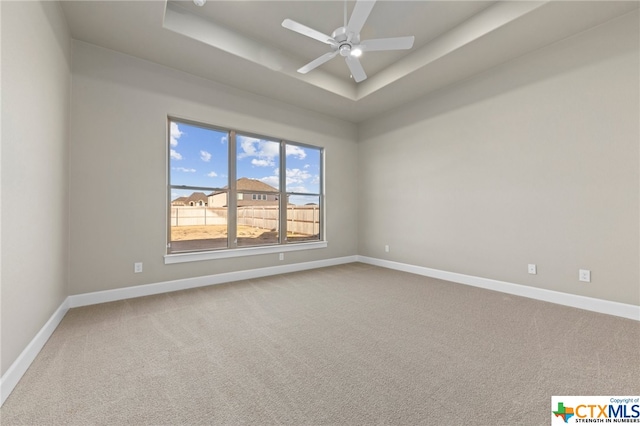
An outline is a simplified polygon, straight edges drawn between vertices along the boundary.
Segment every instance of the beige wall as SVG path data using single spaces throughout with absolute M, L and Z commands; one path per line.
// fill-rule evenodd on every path
M 59 4 L 52 2 L 13 2 L 1 1 L 2 14 L 1 34 L 2 44 L 2 117 L 1 192 L 2 196 L 1 309 L 1 373 L 5 372 L 63 301 L 67 294 L 68 260 L 67 146 L 70 79 L 70 39 Z
M 506 64 L 426 99 L 365 123 L 360 128 L 359 161 L 359 254 L 432 268 L 637 305 L 640 304 L 639 201 L 640 74 L 638 16 L 636 12 Z M 578 268 L 592 270 L 592 283 L 578 282 Z M 538 264 L 538 275 L 527 274 L 527 263 Z M 390 254 L 383 251 L 385 243 L 391 246 Z
M 151 63 L 79 42 L 74 42 L 70 150 L 70 209 L 71 231 L 70 258 L 70 294 L 75 294 L 255 268 L 355 255 L 357 248 L 357 202 L 355 198 L 357 179 L 357 130 L 354 124 L 322 116 L 195 77 Z M 166 162 L 166 115 L 218 125 L 319 146 L 326 147 L 326 179 L 328 248 L 287 253 L 284 261 L 279 261 L 277 254 L 166 265 L 162 262 L 165 251 L 167 219 Z M 133 262 L 144 262 L 144 273 L 133 274 Z

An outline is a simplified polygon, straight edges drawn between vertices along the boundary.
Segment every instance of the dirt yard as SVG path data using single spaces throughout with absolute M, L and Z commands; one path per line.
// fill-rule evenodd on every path
M 178 241 L 191 240 L 227 238 L 227 225 L 205 225 L 200 226 L 189 226 L 171 227 L 171 241 Z M 247 226 L 239 225 L 237 235 L 238 237 L 259 238 L 265 233 L 269 231 L 265 229 L 258 229 Z
M 227 225 L 208 225 L 206 226 L 189 226 L 171 227 L 171 252 L 223 248 L 227 246 Z M 237 234 L 238 246 L 245 246 L 269 244 L 278 244 L 278 233 L 272 230 L 256 228 L 239 224 Z M 305 235 L 288 233 L 287 238 L 289 242 L 302 241 L 318 241 L 318 235 Z

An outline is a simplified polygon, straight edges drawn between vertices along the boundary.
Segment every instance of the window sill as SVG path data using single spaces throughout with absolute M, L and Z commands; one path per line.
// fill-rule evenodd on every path
M 164 256 L 164 264 L 171 264 L 199 261 L 232 258 L 258 255 L 299 251 L 324 248 L 328 245 L 326 241 L 317 241 L 319 242 L 299 243 L 284 245 L 279 245 L 256 247 L 251 247 L 212 251 L 183 253 L 175 254 L 168 254 Z

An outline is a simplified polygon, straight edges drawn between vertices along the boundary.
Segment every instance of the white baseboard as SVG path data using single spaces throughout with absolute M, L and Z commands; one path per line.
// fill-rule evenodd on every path
M 46 323 L 31 341 L 0 379 L 0 406 L 2 406 L 19 381 L 25 373 L 64 317 L 69 308 L 68 301 L 68 297 L 54 313 Z
M 640 321 L 640 306 L 593 298 L 544 289 L 501 281 L 417 266 L 364 256 L 357 256 L 359 262 L 434 278 L 510 294 L 572 307 Z
M 356 262 L 357 255 L 299 263 L 232 272 L 175 280 L 137 286 L 75 295 L 69 296 L 69 308 L 72 308 L 139 297 L 165 293 L 212 285 L 287 273 L 324 267 Z

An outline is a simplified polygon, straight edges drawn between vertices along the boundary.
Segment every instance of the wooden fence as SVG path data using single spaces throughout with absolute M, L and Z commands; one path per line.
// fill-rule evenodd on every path
M 219 225 L 223 225 L 227 223 L 227 219 L 226 218 L 227 212 L 226 208 L 216 208 L 200 207 L 184 206 L 176 207 L 174 205 L 171 209 L 171 227 L 190 226 Z
M 287 207 L 287 232 L 304 235 L 319 235 L 320 231 L 320 211 L 318 205 L 308 205 L 300 206 L 292 205 Z
M 171 227 L 192 226 L 221 225 L 227 224 L 227 209 L 220 207 L 211 207 L 173 206 L 171 210 Z M 320 231 L 320 215 L 319 206 L 315 205 L 288 205 L 287 210 L 287 232 L 304 235 L 317 235 Z M 272 230 L 278 230 L 278 222 L 279 208 L 275 206 L 244 206 L 238 207 L 237 224 L 249 226 L 256 228 Z

